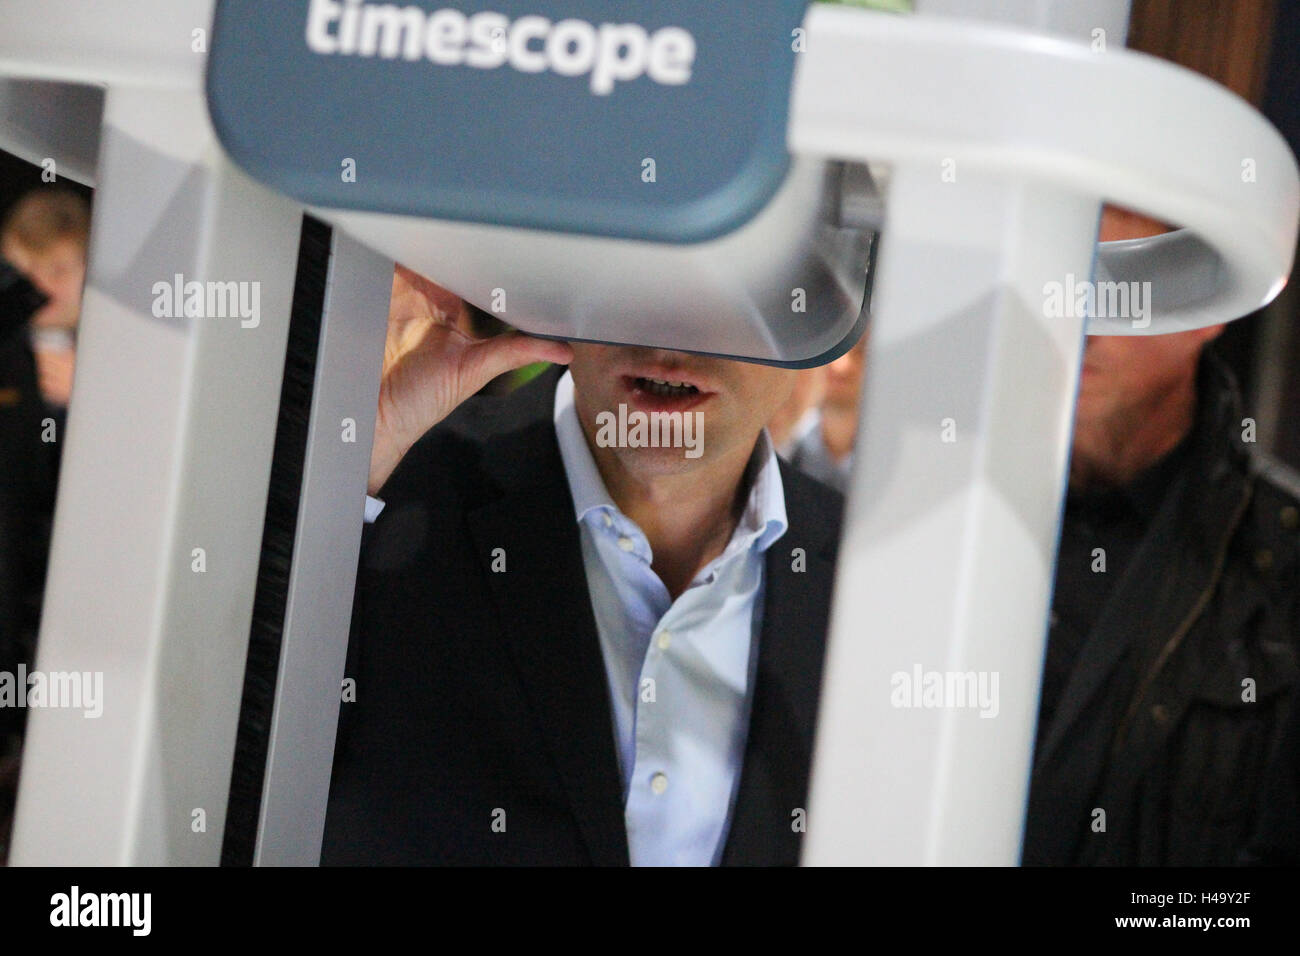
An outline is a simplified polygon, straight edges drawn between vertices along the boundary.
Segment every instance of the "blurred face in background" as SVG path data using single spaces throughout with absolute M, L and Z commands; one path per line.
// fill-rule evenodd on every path
M 824 396 L 826 369 L 825 365 L 811 368 L 796 370 L 792 389 L 789 399 L 779 407 L 767 425 L 773 442 L 780 450 L 789 441 L 795 429 L 809 409 L 821 405 Z
M 824 406 L 835 410 L 846 411 L 854 410 L 858 407 L 865 363 L 866 333 L 851 350 L 826 366 Z
M 0 255 L 25 274 L 38 289 L 49 298 L 49 302 L 34 314 L 31 321 L 34 326 L 45 328 L 74 328 L 80 313 L 86 264 L 84 244 L 75 238 L 59 238 L 37 252 L 10 240 L 4 242 L 0 249 Z
M 1139 336 L 1091 336 L 1088 340 L 1081 374 L 1076 415 L 1076 430 L 1136 416 L 1193 386 L 1197 362 L 1204 345 L 1219 334 L 1225 326 L 1217 325 L 1174 334 Z
M 1203 347 L 1223 331 L 1223 324 L 1183 332 L 1163 335 L 1088 336 L 1081 374 L 1075 429 L 1084 429 L 1107 422 L 1118 422 L 1161 404 L 1194 386 L 1196 366 Z M 1101 241 L 1142 238 L 1171 231 L 1167 225 L 1134 212 L 1107 205 L 1103 213 L 1099 237 Z

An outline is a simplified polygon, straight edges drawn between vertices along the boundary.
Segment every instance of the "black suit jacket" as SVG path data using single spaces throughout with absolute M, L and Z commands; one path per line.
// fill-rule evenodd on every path
M 554 369 L 506 399 L 472 399 L 415 445 L 382 489 L 386 509 L 364 535 L 347 672 L 356 682 L 356 701 L 343 703 L 322 858 L 325 864 L 625 864 L 629 861 L 613 721 L 603 660 L 584 572 L 578 527 L 553 425 L 553 395 L 562 369 Z M 767 551 L 765 601 L 749 733 L 723 864 L 795 865 L 801 844 L 794 811 L 805 806 L 841 506 L 840 495 L 780 463 L 790 530 Z M 795 548 L 804 549 L 806 568 L 796 571 Z

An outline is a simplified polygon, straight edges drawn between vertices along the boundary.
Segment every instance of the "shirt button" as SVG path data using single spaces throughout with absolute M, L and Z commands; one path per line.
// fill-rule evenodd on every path
M 665 651 L 671 646 L 672 640 L 672 636 L 671 632 L 665 630 L 660 632 L 657 639 L 657 646 L 661 651 Z
M 657 795 L 663 794 L 666 790 L 668 786 L 668 780 L 666 774 L 659 772 L 654 774 L 651 780 L 651 790 Z
M 603 522 L 605 527 L 611 527 L 613 523 L 612 518 L 608 512 L 603 512 L 602 515 Z
M 618 538 L 618 545 L 620 549 L 626 552 L 630 552 L 634 549 L 635 545 L 631 538 L 625 536 Z

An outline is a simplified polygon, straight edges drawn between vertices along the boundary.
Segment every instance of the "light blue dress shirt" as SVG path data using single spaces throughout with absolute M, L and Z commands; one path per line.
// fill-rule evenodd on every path
M 558 382 L 554 406 L 556 433 L 579 524 L 585 570 L 607 675 L 625 798 L 625 822 L 632 865 L 715 865 L 721 858 L 743 760 L 764 591 L 764 552 L 788 529 L 784 495 L 776 456 L 765 429 L 756 444 L 752 486 L 741 520 L 722 554 L 705 566 L 675 602 L 653 568 L 650 544 L 641 529 L 619 510 L 606 490 L 578 420 L 569 373 Z

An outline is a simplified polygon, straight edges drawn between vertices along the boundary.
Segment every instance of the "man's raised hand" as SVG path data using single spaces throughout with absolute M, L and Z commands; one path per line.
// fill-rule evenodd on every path
M 368 485 L 369 494 L 375 495 L 412 444 L 465 400 L 501 374 L 538 361 L 568 364 L 574 355 L 567 343 L 540 339 L 516 332 L 484 339 L 473 338 L 468 307 L 459 297 L 400 265 L 395 268 L 374 443 Z

